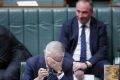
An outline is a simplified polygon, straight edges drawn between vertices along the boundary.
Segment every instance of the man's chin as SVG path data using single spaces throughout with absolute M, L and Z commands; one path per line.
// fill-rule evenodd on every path
M 80 20 L 79 19 L 80 23 L 85 24 L 88 22 L 84 20 Z

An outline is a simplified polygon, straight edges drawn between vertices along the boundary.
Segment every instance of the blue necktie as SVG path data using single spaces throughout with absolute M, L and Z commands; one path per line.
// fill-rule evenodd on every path
M 49 74 L 47 78 L 47 80 L 58 80 L 58 79 L 54 71 L 52 71 L 54 70 L 50 68 L 49 70 Z
M 81 62 L 85 62 L 86 60 L 86 41 L 85 28 L 87 26 L 83 25 L 82 25 L 81 38 L 81 53 L 80 60 Z

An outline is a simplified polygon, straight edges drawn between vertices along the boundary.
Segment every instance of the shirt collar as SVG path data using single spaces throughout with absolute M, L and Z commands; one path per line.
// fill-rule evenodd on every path
M 86 27 L 90 27 L 90 23 L 91 19 L 89 19 L 89 20 L 86 24 L 85 23 Z M 83 25 L 78 19 L 78 24 L 80 29 L 82 25 Z

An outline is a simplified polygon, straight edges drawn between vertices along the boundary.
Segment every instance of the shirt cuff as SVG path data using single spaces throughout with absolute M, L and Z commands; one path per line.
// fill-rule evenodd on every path
M 63 73 L 56 77 L 58 77 L 58 80 L 60 80 L 64 75 L 64 71 Z

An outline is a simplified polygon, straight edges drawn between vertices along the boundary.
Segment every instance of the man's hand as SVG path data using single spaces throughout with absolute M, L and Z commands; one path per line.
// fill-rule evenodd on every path
M 78 70 L 74 72 L 74 74 L 77 79 L 78 80 L 82 80 L 84 77 L 84 71 L 80 70 Z
M 38 72 L 38 77 L 33 80 L 43 80 L 44 78 L 44 77 L 48 76 L 48 72 L 47 69 L 41 68 L 40 68 Z
M 47 57 L 47 64 L 57 72 L 59 73 L 62 69 L 62 62 L 58 62 L 51 58 L 52 57 Z
M 80 69 L 84 70 L 87 69 L 87 65 L 85 63 L 77 62 L 73 62 L 73 70 L 74 72 Z

